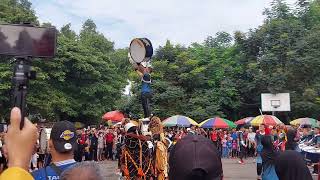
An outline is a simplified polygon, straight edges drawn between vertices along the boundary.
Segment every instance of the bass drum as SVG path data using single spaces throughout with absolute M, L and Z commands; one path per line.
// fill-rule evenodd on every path
M 136 38 L 132 40 L 130 44 L 129 51 L 131 57 L 134 62 L 139 63 L 143 62 L 144 61 L 150 61 L 151 58 L 153 54 L 153 47 L 150 40 L 146 38 Z
M 53 128 L 44 128 L 40 131 L 39 140 L 39 153 L 42 154 L 48 153 L 48 141 L 50 137 L 51 129 Z
M 131 57 L 130 53 L 128 53 L 128 58 L 131 65 L 132 65 L 134 69 L 138 69 L 138 65 L 137 64 Z

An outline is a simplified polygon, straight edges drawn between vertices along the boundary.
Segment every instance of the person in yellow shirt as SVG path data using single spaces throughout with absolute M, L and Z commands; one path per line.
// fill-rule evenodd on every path
M 9 161 L 8 166 L 9 168 L 2 173 L 0 177 L 0 180 L 33 180 L 33 178 L 28 171 L 28 167 L 37 138 L 38 138 L 37 129 L 27 118 L 25 118 L 24 127 L 20 130 L 21 113 L 19 108 L 16 107 L 12 109 L 10 119 L 10 126 L 8 127 L 8 131 L 5 137 L 5 141 L 8 154 L 8 159 Z

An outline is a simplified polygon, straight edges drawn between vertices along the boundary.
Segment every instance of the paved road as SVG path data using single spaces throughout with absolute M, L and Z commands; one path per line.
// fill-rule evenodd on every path
M 251 158 L 246 160 L 245 159 L 245 164 L 242 165 L 237 163 L 238 159 L 222 159 L 224 174 L 224 180 L 255 180 L 257 179 L 256 170 L 256 163 L 252 160 L 255 160 Z
M 223 159 L 223 163 L 224 173 L 225 177 L 224 180 L 242 180 L 240 179 L 247 180 L 255 180 L 256 176 L 255 163 L 253 163 L 253 159 L 247 160 L 247 162 L 245 165 L 241 165 L 237 164 L 237 159 Z M 107 180 L 118 180 L 120 176 L 116 175 L 117 169 L 117 162 L 113 161 L 105 161 L 99 163 L 101 167 L 101 170 L 104 176 L 105 176 Z
M 224 173 L 224 180 L 256 180 L 257 176 L 256 175 L 256 167 L 255 163 L 252 158 L 245 160 L 245 164 L 243 165 L 238 164 L 237 161 L 239 159 L 224 159 L 222 160 Z M 119 176 L 115 173 L 117 173 L 117 162 L 115 161 L 104 161 L 99 163 L 103 174 L 106 179 L 107 180 L 119 180 Z M 314 180 L 316 180 L 317 176 L 313 176 Z
M 106 160 L 102 162 L 99 162 L 100 168 L 101 166 L 101 171 L 104 177 L 106 177 L 106 180 L 119 180 L 119 176 L 115 173 L 117 173 L 117 169 L 118 165 L 117 166 L 117 161 L 108 161 Z

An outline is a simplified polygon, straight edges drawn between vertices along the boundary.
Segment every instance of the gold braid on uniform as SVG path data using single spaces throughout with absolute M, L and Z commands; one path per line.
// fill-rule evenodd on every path
M 125 146 L 123 149 L 122 155 L 123 173 L 124 175 L 126 180 L 135 180 L 139 179 L 144 180 L 149 180 L 153 176 L 152 169 L 153 171 L 152 160 L 153 160 L 151 152 L 149 150 L 147 142 L 144 136 L 143 136 L 130 133 L 125 136 Z

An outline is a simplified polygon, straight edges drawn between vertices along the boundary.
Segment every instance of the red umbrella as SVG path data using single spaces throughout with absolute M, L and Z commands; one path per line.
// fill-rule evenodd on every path
M 124 117 L 123 113 L 119 111 L 112 111 L 105 113 L 102 117 L 102 119 L 107 120 L 115 121 L 117 122 L 121 121 Z

